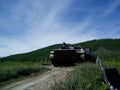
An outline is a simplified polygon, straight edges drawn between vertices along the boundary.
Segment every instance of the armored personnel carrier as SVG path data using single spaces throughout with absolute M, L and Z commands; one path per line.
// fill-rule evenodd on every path
M 55 49 L 55 50 L 50 52 L 50 59 L 53 65 L 56 66 L 71 66 L 76 64 L 77 63 L 88 62 L 86 61 L 91 62 L 95 62 L 96 60 L 96 59 L 92 53 L 92 52 L 87 49 L 88 48 L 78 47 L 71 47 L 67 46 L 64 42 L 63 45 L 61 48 L 57 49 Z

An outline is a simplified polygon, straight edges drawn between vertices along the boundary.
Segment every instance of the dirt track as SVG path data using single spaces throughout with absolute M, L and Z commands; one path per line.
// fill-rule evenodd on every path
M 10 84 L 0 89 L 1 90 L 50 90 L 50 86 L 55 82 L 59 81 L 60 80 L 64 80 L 66 75 L 69 74 L 67 73 L 73 70 L 73 67 L 65 67 L 59 68 L 61 67 L 54 68 L 53 66 L 49 66 L 49 68 L 52 70 L 48 71 L 44 72 L 45 73 L 40 74 L 35 77 L 24 79 L 26 80 L 19 81 L 15 83 Z

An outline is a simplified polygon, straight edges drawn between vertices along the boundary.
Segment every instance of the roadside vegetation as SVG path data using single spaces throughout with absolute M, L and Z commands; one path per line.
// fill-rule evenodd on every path
M 74 71 L 70 73 L 69 74 L 66 79 L 65 81 L 61 82 L 58 83 L 57 81 L 51 88 L 53 90 L 107 90 L 108 88 L 109 87 L 105 84 L 103 84 L 104 79 L 103 78 L 101 70 L 99 69 L 97 65 L 90 63 L 83 63 L 85 64 L 80 64 L 80 65 L 76 67 Z
M 102 52 L 98 52 L 100 53 L 97 52 L 97 55 L 99 55 L 102 60 L 102 61 L 105 67 L 106 66 L 114 67 L 117 68 L 120 72 L 120 50 L 115 50 L 117 51 L 114 50 L 112 51 L 104 49 L 104 51 L 102 48 Z
M 19 79 L 25 76 L 27 76 L 31 74 L 32 73 L 38 72 L 42 72 L 48 69 L 44 67 L 42 67 L 40 62 L 14 62 L 16 61 L 12 62 L 8 61 L 6 62 L 4 62 L 0 63 L 0 86 L 4 85 L 5 84 L 13 81 L 19 78 Z
M 60 44 L 55 44 L 57 45 L 53 45 L 40 49 L 30 52 L 26 53 L 13 55 L 5 57 L 0 57 L 0 86 L 5 84 L 7 82 L 11 82 L 11 81 L 21 77 L 29 75 L 32 73 L 46 70 L 46 68 L 42 67 L 42 65 L 47 64 L 51 64 L 50 60 L 49 59 L 49 55 L 50 51 L 58 48 L 62 45 Z M 103 85 L 102 86 L 101 82 L 97 82 L 100 80 L 100 81 L 102 80 L 101 73 L 96 66 L 97 65 L 91 64 L 84 64 L 79 66 L 78 66 L 75 71 L 71 73 L 68 77 L 71 76 L 65 82 L 60 84 L 56 83 L 56 87 L 53 87 L 53 88 L 57 90 L 56 88 L 57 86 L 58 90 L 61 88 L 65 90 L 65 89 L 67 90 L 66 86 L 72 89 L 67 89 L 69 90 L 73 90 L 72 87 L 73 89 L 76 85 L 76 90 L 80 90 L 80 84 L 81 85 L 86 88 L 83 88 L 81 90 L 85 90 L 88 88 L 90 89 L 88 90 L 93 90 L 91 89 L 92 87 L 96 88 L 94 90 L 97 90 L 97 86 L 103 89 L 107 87 Z M 69 45 L 74 46 L 76 46 L 81 45 L 91 49 L 94 51 L 95 55 L 100 57 L 101 58 L 104 65 L 107 66 L 109 65 L 115 67 L 120 71 L 120 39 L 102 39 L 98 40 L 93 40 L 80 43 Z M 98 76 L 97 77 L 99 78 L 92 78 L 94 77 Z M 98 83 L 98 85 L 96 84 L 94 83 Z M 85 84 L 89 86 L 85 86 Z M 96 72 L 97 74 L 97 75 L 95 74 Z M 91 82 L 92 84 L 89 83 Z M 84 83 L 82 84 L 80 83 Z M 68 85 L 69 84 L 71 85 Z
M 53 89 L 51 90 L 109 90 L 107 85 L 102 83 L 104 80 L 103 81 L 103 76 L 101 72 L 96 65 L 90 64 L 82 64 L 76 68 L 75 71 L 71 72 L 68 76 L 64 82 L 55 83 L 51 88 Z M 94 52 L 94 54 L 97 56 L 95 57 L 99 56 L 102 61 L 103 65 L 106 66 L 114 67 L 118 69 L 120 72 L 120 39 L 112 40 L 114 39 L 102 39 L 100 40 L 95 40 L 82 43 L 75 44 L 75 46 L 79 45 L 80 44 L 87 47 L 91 48 Z
M 105 84 L 103 84 L 104 79 L 103 78 L 103 74 L 102 76 L 101 70 L 99 70 L 98 66 L 94 65 L 96 64 L 86 63 L 88 64 L 84 63 L 86 64 L 81 64 L 74 70 L 76 71 L 71 72 L 68 76 L 64 82 L 56 83 L 52 86 L 52 90 L 109 90 L 107 85 Z M 118 69 L 120 73 L 120 53 L 119 48 L 117 51 L 116 49 L 112 50 L 106 49 L 102 47 L 101 47 L 99 48 L 94 52 L 96 56 L 99 56 L 102 61 L 103 65 L 106 66 L 114 67 Z
M 84 45 L 87 47 L 89 47 L 94 51 L 95 55 L 100 57 L 104 65 L 107 66 L 115 67 L 116 68 L 120 71 L 120 39 L 102 39 L 100 40 L 95 40 L 82 43 Z

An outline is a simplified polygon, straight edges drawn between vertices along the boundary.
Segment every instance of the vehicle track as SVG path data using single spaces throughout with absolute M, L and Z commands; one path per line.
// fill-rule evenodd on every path
M 7 85 L 0 89 L 1 90 L 50 90 L 50 86 L 55 82 L 57 82 L 61 80 L 64 80 L 66 76 L 69 72 L 73 70 L 73 67 L 60 67 L 46 66 L 47 67 L 51 69 L 51 70 L 45 72 L 34 77 L 25 79 L 26 80 L 18 81 L 18 82 Z

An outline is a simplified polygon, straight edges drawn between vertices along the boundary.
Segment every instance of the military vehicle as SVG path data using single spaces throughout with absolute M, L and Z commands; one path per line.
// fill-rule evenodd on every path
M 64 42 L 63 45 L 61 48 L 57 49 L 54 50 L 50 52 L 50 59 L 52 63 L 55 67 L 58 66 L 71 66 L 76 64 L 77 63 L 88 62 L 86 61 L 91 62 L 95 62 L 96 60 L 95 56 L 93 55 L 91 51 L 86 48 L 82 47 L 71 47 L 67 46 Z

